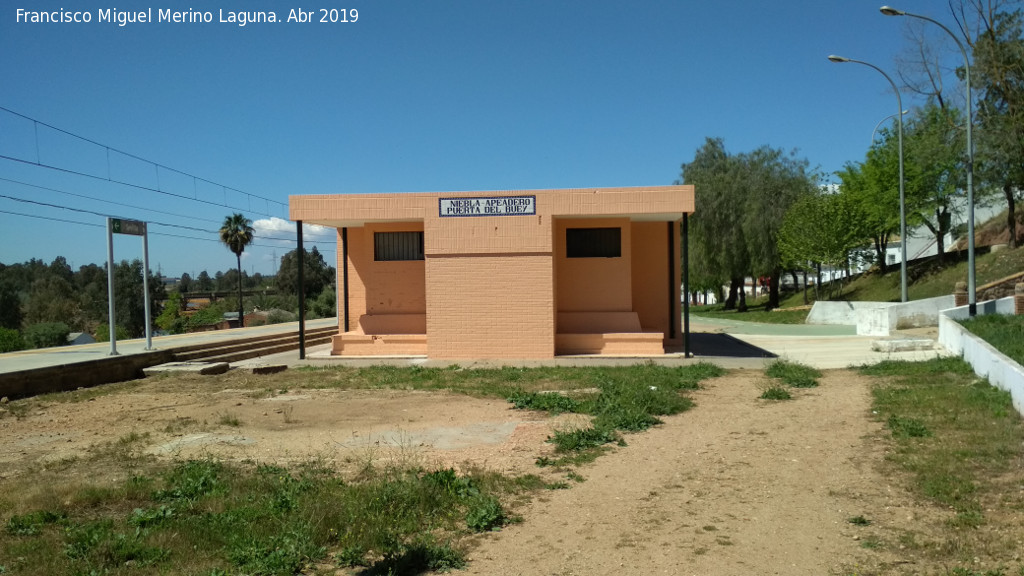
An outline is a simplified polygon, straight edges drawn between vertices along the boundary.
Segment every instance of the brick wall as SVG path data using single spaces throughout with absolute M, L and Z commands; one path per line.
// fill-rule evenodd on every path
M 486 255 L 427 256 L 427 305 L 428 357 L 443 359 L 502 358 L 547 358 L 554 356 L 554 312 L 552 295 L 553 277 L 552 259 L 550 255 Z

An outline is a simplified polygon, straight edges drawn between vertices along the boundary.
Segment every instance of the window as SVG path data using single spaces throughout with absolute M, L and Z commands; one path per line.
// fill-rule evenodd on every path
M 616 258 L 621 256 L 621 228 L 567 228 L 566 233 L 566 254 L 568 258 Z
M 424 232 L 374 232 L 374 261 L 405 261 L 424 260 Z

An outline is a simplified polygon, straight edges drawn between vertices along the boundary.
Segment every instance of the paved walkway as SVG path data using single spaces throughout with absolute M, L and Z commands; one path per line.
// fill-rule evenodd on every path
M 49 366 L 66 365 L 109 357 L 111 348 L 110 342 L 30 350 L 0 354 L 0 373 L 14 372 Z M 154 337 L 152 339 L 153 349 L 165 349 L 183 346 L 276 334 L 296 333 L 298 329 L 298 322 L 294 322 L 256 327 Z M 116 348 L 119 355 L 137 354 L 146 352 L 146 340 L 142 338 L 116 342 Z M 307 330 L 338 325 L 335 318 L 306 321 Z M 297 352 L 290 353 L 297 357 Z
M 696 359 L 710 361 L 727 368 L 759 368 L 779 357 L 825 369 L 871 364 L 888 359 L 918 361 L 949 353 L 936 347 L 937 350 L 887 353 L 872 351 L 872 343 L 882 338 L 857 336 L 853 326 L 827 326 L 763 324 L 713 318 L 691 317 L 691 346 Z M 307 348 L 307 360 L 299 360 L 297 350 L 239 362 L 234 366 L 277 364 L 300 365 L 333 363 L 355 366 L 385 363 L 404 365 L 443 366 L 455 363 L 465 366 L 490 366 L 514 364 L 520 366 L 565 365 L 617 365 L 648 361 L 669 365 L 683 365 L 694 361 L 681 354 L 670 354 L 663 357 L 568 357 L 531 361 L 434 361 L 423 358 L 371 358 L 359 359 L 331 357 L 329 345 Z M 110 350 L 109 342 L 0 354 L 0 374 L 48 366 L 68 365 L 108 357 Z M 152 338 L 156 349 L 279 333 L 297 332 L 298 323 L 258 327 Z M 118 354 L 136 354 L 145 352 L 145 339 L 118 342 Z M 306 326 L 310 329 L 336 325 L 336 318 L 307 321 Z M 936 337 L 925 330 L 925 336 Z

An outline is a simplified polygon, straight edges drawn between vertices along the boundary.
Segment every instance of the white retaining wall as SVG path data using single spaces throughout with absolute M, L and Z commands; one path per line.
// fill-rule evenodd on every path
M 1018 412 L 1024 415 L 1024 367 L 965 329 L 958 321 L 969 317 L 968 307 L 964 306 L 941 311 L 939 318 L 939 343 L 955 354 L 960 355 L 971 365 L 978 376 L 986 378 L 992 385 L 1010 393 L 1013 405 Z M 1008 297 L 1002 299 L 978 303 L 978 314 L 1014 314 L 1014 297 Z
M 888 336 L 893 330 L 937 325 L 940 311 L 952 307 L 954 303 L 954 296 L 949 295 L 902 303 L 882 302 L 833 302 L 819 301 L 814 304 L 806 322 L 810 324 L 827 324 L 856 325 L 858 335 Z
M 850 326 L 858 324 L 857 318 L 860 313 L 877 309 L 886 308 L 896 305 L 898 303 L 886 302 L 872 302 L 822 301 L 816 301 L 806 319 L 806 324 L 833 325 L 845 325 Z

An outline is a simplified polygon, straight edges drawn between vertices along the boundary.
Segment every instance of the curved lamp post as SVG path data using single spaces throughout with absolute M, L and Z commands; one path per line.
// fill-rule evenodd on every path
M 953 38 L 962 53 L 965 62 L 968 118 L 966 135 L 968 159 L 967 171 L 968 237 L 968 293 L 969 315 L 974 316 L 977 312 L 975 267 L 974 194 L 973 185 L 974 151 L 972 142 L 973 106 L 971 91 L 971 73 L 968 55 L 962 43 L 952 31 L 941 23 L 929 17 L 906 12 L 887 6 L 882 6 L 880 10 L 882 14 L 889 16 L 908 16 L 924 20 L 937 25 Z
M 878 122 L 875 127 L 871 139 L 871 145 L 874 144 L 878 128 L 885 122 L 890 119 L 895 118 L 898 114 L 890 114 Z M 909 112 L 906 110 L 902 110 L 900 115 L 904 115 Z
M 895 115 L 898 121 L 898 146 L 899 168 L 899 190 L 901 254 L 901 302 L 908 302 L 908 296 L 907 280 L 906 225 L 904 182 L 903 134 L 902 115 L 903 111 L 900 93 L 894 81 L 882 70 L 876 66 L 867 62 L 847 58 L 831 54 L 828 58 L 830 62 L 841 63 L 851 62 L 865 65 L 874 69 L 883 75 L 889 82 L 896 93 L 898 106 L 898 111 Z

